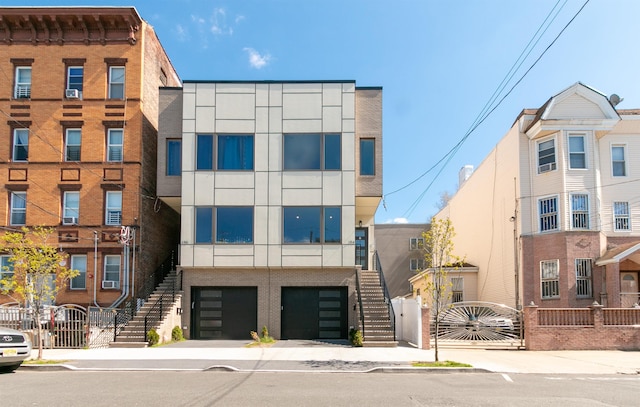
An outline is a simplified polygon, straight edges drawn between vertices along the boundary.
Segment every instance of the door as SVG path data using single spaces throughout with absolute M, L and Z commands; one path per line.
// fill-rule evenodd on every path
M 355 233 L 355 257 L 356 255 L 355 264 L 357 265 L 361 265 L 363 270 L 368 270 L 368 257 L 367 253 L 368 241 L 368 228 L 356 228 Z
M 192 331 L 193 339 L 250 339 L 250 331 L 257 331 L 257 287 L 192 287 Z
M 347 339 L 347 287 L 282 287 L 281 335 L 282 339 Z
M 628 308 L 639 302 L 640 295 L 638 285 L 638 272 L 625 272 L 621 271 L 620 274 L 621 281 L 620 286 L 621 290 L 621 308 Z

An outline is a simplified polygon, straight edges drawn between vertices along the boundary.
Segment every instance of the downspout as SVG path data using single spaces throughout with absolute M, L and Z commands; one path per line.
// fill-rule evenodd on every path
M 129 238 L 128 231 L 123 226 L 123 230 L 121 232 L 121 240 L 124 246 L 123 248 L 124 256 L 123 287 L 121 296 L 114 301 L 109 308 L 115 308 L 119 306 L 127 297 L 129 293 Z
M 100 308 L 100 306 L 97 302 L 97 288 L 98 280 L 97 259 L 97 254 L 98 236 L 97 231 L 93 231 L 94 235 L 94 288 L 93 299 L 94 305 Z
M 131 278 L 131 291 L 132 299 L 135 299 L 135 278 L 136 256 L 136 227 L 133 227 L 132 232 L 133 251 L 132 255 Z M 136 311 L 137 309 L 137 304 L 133 305 L 136 306 Z

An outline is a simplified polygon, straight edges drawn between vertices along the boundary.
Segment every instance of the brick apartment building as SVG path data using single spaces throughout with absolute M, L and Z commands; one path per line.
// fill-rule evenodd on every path
M 187 326 L 186 335 L 192 339 L 249 338 L 249 331 L 266 326 L 274 337 L 284 339 L 347 338 L 349 327 L 357 326 L 356 271 L 359 265 L 364 270 L 373 266 L 374 215 L 382 196 L 382 89 L 357 87 L 354 81 L 321 81 L 207 82 L 185 81 L 183 88 L 161 88 L 159 141 L 158 196 L 181 212 L 180 265 L 184 294 L 183 325 Z
M 0 178 L 4 193 L 0 195 L 0 223 L 5 230 L 42 225 L 56 228 L 55 244 L 70 255 L 69 266 L 81 272 L 57 298 L 57 303 L 110 306 L 128 298 L 170 253 L 173 245 L 177 243 L 179 218 L 173 210 L 156 199 L 155 185 L 156 177 L 158 111 L 158 89 L 162 86 L 181 86 L 180 80 L 152 27 L 141 19 L 134 7 L 1 7 L 0 15 L 0 110 L 4 118 L 0 124 L 0 133 L 6 142 L 0 143 Z M 131 242 L 127 249 L 119 241 L 122 226 L 130 226 Z M 12 301 L 9 297 L 0 297 L 0 304 Z

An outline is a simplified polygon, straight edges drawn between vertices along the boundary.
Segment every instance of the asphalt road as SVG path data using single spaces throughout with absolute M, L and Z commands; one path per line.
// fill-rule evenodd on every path
M 16 373 L 0 375 L 0 398 L 2 406 L 97 406 L 186 406 L 193 407 L 216 406 L 278 406 L 282 407 L 323 406 L 487 406 L 560 406 L 564 407 L 617 406 L 638 406 L 640 402 L 640 377 L 636 375 L 556 375 L 479 373 L 427 374 L 395 373 L 261 373 L 173 371 L 131 372 L 23 371 L 19 369 Z

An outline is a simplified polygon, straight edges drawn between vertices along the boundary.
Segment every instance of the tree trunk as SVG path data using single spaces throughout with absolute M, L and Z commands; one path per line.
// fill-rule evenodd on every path
M 40 360 L 42 359 L 43 351 L 43 336 L 42 338 L 43 332 L 41 322 L 41 316 L 39 311 L 35 311 L 34 314 L 34 319 L 36 320 L 38 336 L 38 355 L 37 359 Z

